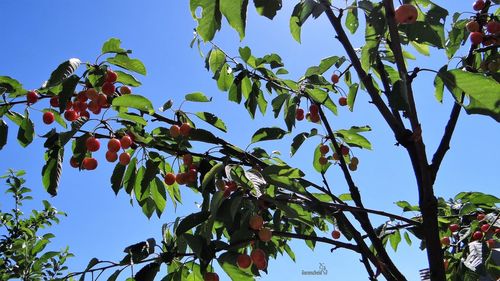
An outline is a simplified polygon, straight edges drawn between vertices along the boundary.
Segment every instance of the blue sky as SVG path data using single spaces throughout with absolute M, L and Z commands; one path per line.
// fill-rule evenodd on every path
M 195 24 L 189 12 L 188 1 L 95 1 L 45 1 L 0 1 L 0 13 L 2 20 L 2 41 L 0 55 L 0 75 L 7 75 L 17 79 L 28 89 L 39 87 L 57 65 L 68 58 L 77 57 L 84 61 L 94 61 L 104 41 L 112 37 L 121 38 L 123 47 L 134 50 L 133 56 L 142 60 L 147 67 L 148 75 L 140 78 L 143 84 L 136 92 L 150 98 L 157 108 L 169 99 L 179 102 L 187 92 L 201 91 L 214 98 L 208 109 L 205 105 L 188 104 L 182 108 L 192 112 L 203 110 L 214 112 L 227 123 L 229 133 L 221 136 L 242 147 L 246 147 L 252 134 L 258 127 L 275 125 L 284 127 L 283 122 L 259 115 L 252 121 L 242 106 L 226 101 L 226 94 L 219 91 L 197 50 L 189 48 Z M 124 246 L 152 237 L 160 239 L 162 224 L 193 211 L 200 200 L 189 191 L 183 192 L 183 204 L 175 214 L 172 205 L 168 206 L 161 219 L 154 217 L 149 221 L 137 207 L 130 206 L 128 197 L 121 193 L 116 197 L 110 188 L 109 179 L 114 165 L 105 164 L 104 153 L 98 156 L 101 165 L 95 172 L 78 172 L 65 164 L 58 197 L 49 200 L 58 208 L 68 213 L 68 217 L 51 230 L 57 235 L 52 247 L 61 248 L 67 244 L 76 256 L 67 263 L 72 271 L 82 270 L 93 256 L 105 260 L 120 260 Z M 406 151 L 394 146 L 394 138 L 364 94 L 358 94 L 356 110 L 352 113 L 342 108 L 332 122 L 335 129 L 347 128 L 352 125 L 370 125 L 374 131 L 367 134 L 374 147 L 373 151 L 353 150 L 361 162 L 353 177 L 360 188 L 366 207 L 400 213 L 399 208 L 394 205 L 395 201 L 402 200 L 417 203 L 417 192 Z M 331 27 L 324 18 L 306 23 L 302 31 L 302 44 L 296 43 L 288 32 L 288 20 L 294 1 L 286 1 L 284 8 L 272 22 L 256 15 L 254 9 L 250 7 L 246 38 L 240 43 L 236 33 L 226 23 L 214 41 L 230 53 L 236 55 L 238 46 L 250 46 L 254 54 L 262 56 L 272 52 L 280 54 L 293 80 L 299 78 L 308 66 L 317 64 L 322 58 L 332 55 L 343 55 Z M 497 123 L 491 117 L 461 115 L 450 150 L 445 159 L 435 186 L 436 195 L 448 198 L 461 191 L 480 191 L 498 195 L 498 162 L 500 154 L 494 143 L 499 139 L 500 131 Z M 357 255 L 341 250 L 330 253 L 330 249 L 319 244 L 315 252 L 311 252 L 301 241 L 293 244 L 297 259 L 295 264 L 286 256 L 270 262 L 270 272 L 260 280 L 282 280 L 284 275 L 290 280 L 367 280 Z M 452 103 L 452 97 L 446 93 L 443 105 L 436 102 L 432 85 L 433 73 L 421 73 L 415 84 L 415 96 L 423 128 L 423 135 L 429 154 L 433 153 L 442 134 Z M 34 190 L 35 200 L 26 206 L 40 208 L 40 200 L 50 198 L 42 189 L 40 175 L 43 162 L 43 139 L 39 138 L 25 150 L 15 140 L 15 131 L 10 131 L 8 144 L 0 153 L 0 173 L 8 168 L 23 169 L 28 172 L 27 185 Z M 418 270 L 426 267 L 425 253 L 418 251 L 418 242 L 409 247 L 403 242 L 395 255 L 397 263 L 410 280 L 418 280 Z M 310 150 L 305 147 L 289 162 L 306 171 L 308 179 L 320 181 L 311 166 Z M 437 69 L 447 62 L 444 53 L 436 51 L 432 58 L 418 56 L 418 64 Z M 328 175 L 337 194 L 346 192 L 347 188 L 339 171 L 331 169 Z M 327 277 L 306 277 L 301 275 L 301 270 L 317 270 L 320 263 L 324 263 L 328 271 Z M 277 149 L 287 156 L 291 137 L 280 143 L 262 143 L 269 150 Z M 451 14 L 455 10 L 471 10 L 469 2 L 455 1 L 452 6 L 444 1 L 436 2 L 448 6 Z M 35 128 L 40 135 L 50 129 L 38 121 Z M 309 129 L 311 124 L 300 124 L 296 132 Z M 361 46 L 360 38 L 352 36 L 354 45 Z M 308 141 L 309 148 L 318 143 L 320 139 Z M 41 114 L 33 113 L 35 119 L 41 120 Z M 8 206 L 2 198 L 0 208 Z M 374 222 L 383 222 L 378 218 L 374 218 Z

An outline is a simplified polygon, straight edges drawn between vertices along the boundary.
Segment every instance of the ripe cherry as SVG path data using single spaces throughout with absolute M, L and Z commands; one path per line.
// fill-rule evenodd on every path
M 211 272 L 206 272 L 204 275 L 204 281 L 219 281 L 219 277 L 217 273 Z
M 98 139 L 94 137 L 90 137 L 86 139 L 86 146 L 87 150 L 93 152 L 98 151 L 100 147 L 100 143 Z
M 58 96 L 55 96 L 51 97 L 50 101 L 50 105 L 53 107 L 59 107 L 59 98 Z
M 70 166 L 74 168 L 78 168 L 80 166 L 75 157 L 71 157 L 70 160 Z
M 298 121 L 302 121 L 304 118 L 304 110 L 301 108 L 297 108 L 296 111 L 296 120 Z
M 500 23 L 496 21 L 492 20 L 493 21 L 489 21 L 486 26 L 486 30 L 491 34 L 495 34 L 500 32 Z
M 490 224 L 483 224 L 480 228 L 482 232 L 487 232 L 490 228 Z
M 345 156 L 349 154 L 349 148 L 347 146 L 341 145 L 340 150 L 341 148 L 341 154 Z
M 33 104 L 37 102 L 39 98 L 38 94 L 34 91 L 28 91 L 27 94 L 27 100 L 28 104 Z
M 106 74 L 105 81 L 108 82 L 112 83 L 116 81 L 118 77 L 117 73 L 115 73 L 115 72 L 111 70 L 107 70 Z
M 495 240 L 493 239 L 489 239 L 486 241 L 488 248 L 493 249 L 495 245 Z
M 124 85 L 120 87 L 119 90 L 120 94 L 123 95 L 131 94 L 131 88 L 127 86 Z
M 108 105 L 108 101 L 106 95 L 102 94 L 99 94 L 97 98 L 97 103 L 101 108 L 109 106 Z
M 338 101 L 340 106 L 346 106 L 347 104 L 347 98 L 345 97 L 340 97 Z
M 332 238 L 335 239 L 339 239 L 341 236 L 341 232 L 337 230 L 333 230 L 331 234 Z
M 415 6 L 414 6 L 410 4 L 404 4 L 400 6 L 395 10 L 395 19 L 396 23 L 401 24 L 412 24 L 416 22 L 418 15 L 418 11 Z
M 441 238 L 441 244 L 444 246 L 449 246 L 450 244 L 450 238 L 448 237 L 445 237 Z
M 469 21 L 466 25 L 466 29 L 470 32 L 478 32 L 480 29 L 479 23 L 476 21 Z
M 311 115 L 318 115 L 319 111 L 319 109 L 318 105 L 314 104 L 311 104 L 309 108 L 309 111 Z
M 177 125 L 172 125 L 169 130 L 170 131 L 170 135 L 174 138 L 177 138 L 180 134 L 180 127 Z
M 321 154 L 324 155 L 328 153 L 329 151 L 329 146 L 327 145 L 323 145 L 325 144 L 321 145 L 319 149 Z
M 264 270 L 267 266 L 267 262 L 264 258 L 264 260 L 256 262 L 254 262 L 255 265 L 257 269 L 262 270 Z
M 85 111 L 88 107 L 87 103 L 79 101 L 80 100 L 78 100 L 73 103 L 73 108 L 74 106 L 75 111 L 80 112 Z
M 243 254 L 239 254 L 236 261 L 238 267 L 242 269 L 245 269 L 249 267 L 252 263 L 252 261 L 249 255 Z
M 479 221 L 480 221 L 484 220 L 485 216 L 485 214 L 481 213 L 477 214 L 476 220 L 477 219 Z
M 480 231 L 475 231 L 472 236 L 473 239 L 475 240 L 479 240 L 483 238 L 483 233 Z
M 340 78 L 339 75 L 335 74 L 334 73 L 331 77 L 331 80 L 333 84 L 334 84 L 338 83 Z
M 107 161 L 110 162 L 115 162 L 118 158 L 118 154 L 116 152 L 112 151 L 107 151 L 105 156 Z
M 473 3 L 473 9 L 476 11 L 481 11 L 485 6 L 485 2 L 482 0 L 478 0 Z
M 263 227 L 258 233 L 259 239 L 263 242 L 269 242 L 271 240 L 272 236 L 272 232 L 269 228 Z
M 89 88 L 88 90 L 87 88 L 86 94 L 89 99 L 93 101 L 96 101 L 98 97 L 99 94 L 98 93 L 94 88 Z
M 115 91 L 115 87 L 113 83 L 109 82 L 105 82 L 102 86 L 102 89 L 101 89 L 104 94 L 110 96 L 108 95 L 112 95 Z
M 167 185 L 173 185 L 176 181 L 176 175 L 174 173 L 170 172 L 166 174 L 164 180 Z
M 78 113 L 75 111 L 71 109 L 67 110 L 66 110 L 64 114 L 65 119 L 71 122 L 76 121 L 74 120 L 78 119 Z
M 88 119 L 89 117 L 90 119 L 90 115 L 89 112 L 85 110 L 85 111 L 80 112 L 80 117 L 84 117 Z
M 351 162 L 351 163 L 348 164 L 348 169 L 351 171 L 356 171 L 357 169 L 357 164 L 355 164 Z
M 130 136 L 128 135 L 124 135 L 120 140 L 121 147 L 124 149 L 126 149 L 130 147 L 132 143 L 132 140 Z
M 260 230 L 263 226 L 263 218 L 259 215 L 253 215 L 249 220 L 249 225 L 251 229 L 256 230 Z
M 125 166 L 129 164 L 131 159 L 131 157 L 129 153 L 125 152 L 124 152 L 119 155 L 119 160 L 120 164 Z
M 479 45 L 483 40 L 483 34 L 480 32 L 471 32 L 469 37 L 471 42 L 475 45 Z
M 188 153 L 183 155 L 183 162 L 185 166 L 191 166 L 192 162 L 193 162 L 193 158 L 191 154 Z
M 109 151 L 114 152 L 118 152 L 120 150 L 121 146 L 121 144 L 119 140 L 115 138 L 111 138 L 113 139 L 110 139 L 107 145 Z
M 449 227 L 449 229 L 452 233 L 458 231 L 460 227 L 458 224 L 450 224 Z
M 320 117 L 318 113 L 314 114 L 311 113 L 310 116 L 310 121 L 314 123 L 318 123 L 320 121 Z
M 266 256 L 265 252 L 261 249 L 255 249 L 251 252 L 250 256 L 253 262 L 253 263 L 258 264 L 256 263 L 261 263 L 266 260 Z
M 42 117 L 44 123 L 46 124 L 50 124 L 54 122 L 55 118 L 54 114 L 52 113 L 54 112 L 47 111 L 46 113 L 45 111 Z
M 359 163 L 359 159 L 357 157 L 352 157 L 351 160 L 350 164 L 351 163 L 357 166 Z
M 328 159 L 324 156 L 320 156 L 322 157 L 319 157 L 318 161 L 320 165 L 326 165 L 328 163 Z
M 182 125 L 180 127 L 180 134 L 184 137 L 188 137 L 192 128 L 191 129 L 191 125 L 188 123 L 182 123 Z
M 95 158 L 87 157 L 83 159 L 82 164 L 83 168 L 87 170 L 93 170 L 97 168 L 98 163 L 96 159 Z

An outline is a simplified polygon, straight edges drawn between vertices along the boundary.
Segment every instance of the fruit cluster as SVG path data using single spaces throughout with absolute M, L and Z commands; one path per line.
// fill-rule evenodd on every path
M 182 157 L 184 168 L 184 172 L 179 172 L 176 174 L 172 172 L 165 173 L 164 182 L 168 185 L 172 185 L 176 183 L 181 185 L 193 183 L 197 180 L 198 167 L 193 161 L 193 156 L 190 154 L 184 154 Z
M 470 241 L 479 241 L 485 239 L 486 244 L 490 249 L 494 247 L 495 243 L 494 235 L 500 235 L 500 228 L 497 228 L 486 221 L 486 217 L 484 213 L 479 213 L 476 217 L 477 222 L 479 222 L 478 228 L 472 232 Z M 459 243 L 463 237 L 460 237 L 459 233 L 462 228 L 460 224 L 453 223 L 448 226 L 449 231 L 453 234 L 450 236 L 445 236 L 441 238 L 441 244 L 446 247 L 450 246 L 454 241 L 454 244 Z M 468 227 L 467 225 L 463 227 Z
M 114 162 L 119 159 L 119 163 L 125 166 L 130 163 L 131 157 L 129 153 L 124 151 L 118 156 L 119 149 L 125 149 L 129 148 L 133 143 L 133 138 L 129 135 L 125 135 L 119 139 L 115 138 L 111 138 L 108 143 L 107 147 L 108 149 L 105 157 L 108 162 Z M 86 170 L 93 170 L 97 168 L 98 162 L 96 158 L 85 156 L 80 164 L 77 159 L 74 155 L 70 160 L 70 165 L 75 168 L 82 168 Z M 91 153 L 96 152 L 100 149 L 100 140 L 94 136 L 89 136 L 85 141 L 85 146 L 87 151 Z
M 488 15 L 487 13 L 483 13 L 486 5 L 483 0 L 476 0 L 473 5 L 473 9 L 478 13 L 466 24 L 466 28 L 470 33 L 469 38 L 472 44 L 475 45 L 483 44 L 484 46 L 495 45 L 499 45 L 500 27 L 500 23 L 495 15 Z

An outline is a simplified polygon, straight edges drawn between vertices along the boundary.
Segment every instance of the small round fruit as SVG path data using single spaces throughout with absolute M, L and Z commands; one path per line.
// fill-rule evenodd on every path
M 335 74 L 334 73 L 331 77 L 331 80 L 333 84 L 334 84 L 338 83 L 340 78 L 339 75 Z
M 77 95 L 77 100 L 81 102 L 87 102 L 88 99 L 87 92 L 86 90 L 82 90 L 84 91 L 80 91 Z
M 499 22 L 492 20 L 493 21 L 489 21 L 486 26 L 486 30 L 491 34 L 495 34 L 500 32 L 500 22 Z
M 176 182 L 180 185 L 182 185 L 186 183 L 186 174 L 184 173 L 178 173 L 176 176 Z
M 118 77 L 117 73 L 115 73 L 115 72 L 111 70 L 107 70 L 106 74 L 105 81 L 108 82 L 112 83 L 116 81 Z
M 256 263 L 261 263 L 266 260 L 266 256 L 265 252 L 261 249 L 255 249 L 251 252 L 250 256 L 253 262 L 253 263 L 258 264 Z
M 483 238 L 483 233 L 480 231 L 475 231 L 472 236 L 473 239 L 475 240 L 479 240 Z
M 131 94 L 131 88 L 127 86 L 124 85 L 120 87 L 119 90 L 120 94 L 122 95 L 126 95 Z
M 449 226 L 449 230 L 453 233 L 459 230 L 460 226 L 457 224 L 450 224 Z
M 329 151 L 329 146 L 327 145 L 321 145 L 319 149 L 321 154 L 324 155 L 328 153 Z
M 219 277 L 217 273 L 211 272 L 206 272 L 204 275 L 204 281 L 219 281 Z
M 357 166 L 359 163 L 359 159 L 356 157 L 352 157 L 351 160 L 350 164 L 351 162 L 352 164 Z
M 326 157 L 322 156 L 320 157 L 319 157 L 318 161 L 320 165 L 326 165 L 328 163 L 328 159 Z
M 231 195 L 232 191 L 233 190 L 227 189 L 225 189 L 223 193 L 223 197 L 226 198 L 227 198 Z
M 314 114 L 311 113 L 310 116 L 310 121 L 314 123 L 318 123 L 320 121 L 320 117 L 318 113 Z
M 55 118 L 54 114 L 52 113 L 54 112 L 47 111 L 46 113 L 45 111 L 42 117 L 44 123 L 46 124 L 50 124 L 54 122 Z
M 85 111 L 80 112 L 80 117 L 84 117 L 88 119 L 90 118 L 90 116 L 89 112 L 85 110 Z
M 193 158 L 191 154 L 188 153 L 183 155 L 183 161 L 184 165 L 188 166 L 192 166 L 191 165 L 193 161 Z
M 309 108 L 309 113 L 310 111 L 311 115 L 318 115 L 319 111 L 319 109 L 318 105 L 314 104 L 311 104 Z
M 263 218 L 259 215 L 253 215 L 249 220 L 249 225 L 251 229 L 256 230 L 260 230 L 263 226 Z
M 120 140 L 121 147 L 124 149 L 126 149 L 130 147 L 132 143 L 132 140 L 130 136 L 126 135 L 124 135 Z
M 482 232 L 487 232 L 490 228 L 490 224 L 483 224 L 480 228 Z
M 83 159 L 82 164 L 83 168 L 87 170 L 93 170 L 97 168 L 98 163 L 96 159 L 95 158 L 87 157 Z
M 477 219 L 479 221 L 480 221 L 484 220 L 485 216 L 485 214 L 481 213 L 477 214 L 476 220 Z
M 349 154 L 349 148 L 347 146 L 341 145 L 340 150 L 341 148 L 341 154 L 345 156 Z
M 249 255 L 243 254 L 239 254 L 236 261 L 238 267 L 242 269 L 244 269 L 249 268 L 252 263 L 252 261 Z
M 86 146 L 87 150 L 93 152 L 98 151 L 100 147 L 100 143 L 98 139 L 94 137 L 88 137 L 86 141 Z
M 170 135 L 174 138 L 177 138 L 180 134 L 180 127 L 177 125 L 172 125 L 169 130 L 170 131 Z
M 113 139 L 110 139 L 107 145 L 108 150 L 112 152 L 117 152 L 119 151 L 121 147 L 121 141 L 115 138 L 111 138 Z
M 470 32 L 478 32 L 480 29 L 479 23 L 476 21 L 469 21 L 466 25 L 466 29 Z
M 110 162 L 115 162 L 118 158 L 118 154 L 116 152 L 112 151 L 107 151 L 105 155 L 107 161 Z
M 441 244 L 444 246 L 449 246 L 450 244 L 450 238 L 448 237 L 445 237 L 441 238 Z
M 98 97 L 99 94 L 98 93 L 94 88 L 89 88 L 88 90 L 87 88 L 86 94 L 89 99 L 93 101 L 96 101 Z
M 296 120 L 298 121 L 302 121 L 304 118 L 304 110 L 301 108 L 297 108 L 296 111 Z
M 346 106 L 347 104 L 347 98 L 345 97 L 340 97 L 338 101 L 339 105 L 342 106 Z
M 410 4 L 404 4 L 400 6 L 395 10 L 395 19 L 396 23 L 401 24 L 412 24 L 416 22 L 418 15 L 418 11 L 415 6 L 414 6 Z
M 481 11 L 485 6 L 485 2 L 482 0 L 478 0 L 473 3 L 473 9 L 476 11 Z
M 176 175 L 174 173 L 170 172 L 166 174 L 164 180 L 167 185 L 173 185 L 176 181 Z
M 332 156 L 333 159 L 337 161 L 341 159 L 340 158 L 338 154 L 339 153 L 334 152 Z
M 108 106 L 108 101 L 106 95 L 103 94 L 99 94 L 97 98 L 97 104 L 102 108 Z
M 119 160 L 120 164 L 125 166 L 129 164 L 131 159 L 131 157 L 129 153 L 125 152 L 124 152 L 119 155 Z
M 87 103 L 79 101 L 78 99 L 77 101 L 75 101 L 73 105 L 75 110 L 75 111 L 80 112 L 87 110 L 88 106 Z
M 188 137 L 192 128 L 191 129 L 191 125 L 188 123 L 182 123 L 182 125 L 180 127 L 180 134 L 184 137 Z
M 265 259 L 263 260 L 258 262 L 254 262 L 255 265 L 258 270 L 262 270 L 266 269 L 267 265 L 267 261 Z
M 471 32 L 469 37 L 471 42 L 475 45 L 479 45 L 483 40 L 483 34 L 480 32 Z
M 59 107 L 59 98 L 58 96 L 55 96 L 51 97 L 50 101 L 50 105 L 53 107 Z
M 333 230 L 331 234 L 332 238 L 335 239 L 339 239 L 341 236 L 341 232 L 337 230 Z
M 71 109 L 67 110 L 66 110 L 64 114 L 65 119 L 71 122 L 76 121 L 74 120 L 78 119 L 78 113 L 75 111 Z
M 28 104 L 33 104 L 37 102 L 39 98 L 38 94 L 34 91 L 28 91 L 27 94 L 27 100 Z
M 271 240 L 272 236 L 272 232 L 269 228 L 263 227 L 258 233 L 259 239 L 263 242 L 269 242 Z
M 236 191 L 237 190 L 237 186 L 236 182 L 232 181 L 228 181 L 226 186 L 227 188 L 228 189 L 232 191 Z
M 493 239 L 489 239 L 486 241 L 488 248 L 493 249 L 495 245 L 495 240 Z
M 109 82 L 105 82 L 102 86 L 102 92 L 106 95 L 112 95 L 115 91 L 115 85 L 113 83 Z
M 356 171 L 357 169 L 357 165 L 352 163 L 352 162 L 348 164 L 348 169 L 351 171 Z
M 70 160 L 70 166 L 74 168 L 77 168 L 81 165 L 76 161 L 78 160 L 74 157 L 71 157 Z

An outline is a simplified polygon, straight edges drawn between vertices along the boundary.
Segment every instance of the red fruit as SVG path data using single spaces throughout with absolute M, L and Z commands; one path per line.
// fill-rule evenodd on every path
M 344 156 L 349 154 L 349 148 L 347 146 L 341 145 L 340 150 L 341 148 L 341 154 L 344 155 Z
M 331 234 L 332 238 L 335 239 L 339 239 L 341 236 L 341 232 L 337 230 L 333 230 Z
M 90 116 L 89 112 L 85 110 L 85 111 L 80 112 L 80 117 L 86 117 L 87 119 L 91 117 Z
M 335 84 L 339 82 L 339 77 L 340 79 L 339 75 L 335 74 L 334 73 L 331 77 L 331 80 L 333 84 Z
M 458 224 L 451 224 L 450 226 L 449 224 L 449 229 L 452 233 L 458 231 L 460 227 Z
M 53 107 L 59 107 L 59 98 L 58 96 L 55 96 L 51 97 L 50 101 L 50 105 Z
M 483 233 L 480 231 L 475 231 L 473 234 L 472 238 L 475 240 L 479 240 L 483 238 Z
M 73 108 L 74 106 L 75 111 L 80 112 L 85 111 L 88 107 L 87 103 L 79 101 L 80 100 L 78 100 L 73 103 Z
M 236 261 L 238 267 L 242 269 L 245 269 L 249 267 L 252 263 L 252 261 L 249 255 L 243 254 L 239 254 Z
M 183 157 L 183 161 L 184 165 L 189 166 L 191 166 L 193 159 L 192 155 L 190 154 L 184 154 Z
M 318 115 L 319 111 L 319 109 L 318 105 L 314 104 L 311 104 L 309 108 L 309 113 L 310 111 L 311 115 Z
M 86 141 L 86 146 L 87 150 L 93 152 L 98 151 L 100 147 L 100 143 L 98 139 L 94 137 L 88 137 Z
M 259 239 L 263 242 L 269 242 L 271 240 L 272 236 L 272 232 L 269 228 L 263 227 L 258 233 Z
M 113 139 L 110 139 L 107 145 L 109 151 L 113 152 L 117 152 L 119 151 L 121 147 L 121 141 L 115 138 L 111 138 Z
M 206 272 L 204 275 L 204 281 L 219 281 L 219 275 L 218 277 L 217 273 L 211 272 Z
M 319 149 L 321 154 L 324 155 L 328 153 L 329 151 L 329 146 L 327 145 L 321 145 Z
M 486 30 L 491 34 L 495 34 L 500 32 L 500 23 L 495 21 L 489 21 L 486 26 Z
M 251 229 L 256 230 L 260 230 L 263 226 L 263 218 L 259 215 L 253 215 L 249 220 L 249 225 Z M 228 189 L 229 191 L 229 188 Z
M 185 137 L 188 137 L 190 133 L 191 129 L 191 125 L 188 123 L 182 123 L 182 125 L 180 127 L 180 134 Z
M 99 94 L 97 98 L 97 102 L 98 106 L 102 108 L 103 107 L 109 106 L 108 105 L 108 101 L 106 95 L 102 94 Z
M 166 174 L 164 180 L 167 185 L 173 185 L 176 181 L 176 175 L 173 173 L 170 172 Z
M 180 134 L 180 127 L 177 125 L 172 125 L 170 128 L 170 134 L 173 138 L 177 138 Z
M 106 95 L 112 95 L 115 91 L 115 87 L 113 83 L 109 82 L 105 82 L 102 86 L 101 91 Z
M 466 25 L 466 29 L 470 32 L 478 32 L 480 29 L 479 23 L 476 21 L 469 21 Z
M 195 169 L 190 169 L 187 173 L 187 180 L 189 183 L 193 183 L 196 182 L 197 176 L 197 170 Z
M 347 104 L 347 98 L 345 97 L 340 97 L 338 101 L 340 106 L 346 106 Z
M 500 234 L 500 228 L 496 228 L 495 230 L 495 234 Z
M 105 76 L 105 81 L 108 82 L 112 83 L 116 81 L 118 76 L 117 73 L 116 73 L 111 70 L 107 70 L 106 77 Z
M 337 161 L 341 159 L 340 158 L 339 156 L 335 151 L 332 156 L 333 159 Z
M 296 120 L 300 121 L 304 119 L 304 110 L 300 108 L 297 108 L 296 111 Z
M 98 101 L 90 101 L 87 106 L 88 110 L 89 110 L 94 113 L 97 114 L 99 114 L 95 112 L 100 112 L 101 108 L 97 102 Z
M 90 88 L 86 90 L 86 95 L 90 100 L 95 101 L 97 100 L 99 94 L 98 93 L 94 88 Z
M 69 100 L 66 104 L 66 108 L 65 109 L 67 110 L 72 109 L 73 105 L 74 104 L 70 101 Z
M 132 143 L 132 140 L 130 136 L 126 135 L 124 135 L 120 140 L 121 147 L 124 149 L 126 149 L 130 147 Z
M 121 86 L 119 89 L 120 94 L 123 95 L 131 94 L 131 88 L 127 86 L 123 85 L 125 86 Z
M 237 189 L 237 185 L 236 182 L 233 181 L 229 181 L 227 184 L 227 188 L 231 190 L 231 191 L 235 191 Z
M 441 238 L 441 244 L 444 246 L 449 246 L 450 244 L 450 238 L 448 237 L 445 237 Z
M 356 167 L 359 163 L 359 159 L 356 157 L 352 157 L 351 160 L 351 164 L 356 165 Z
M 88 99 L 87 95 L 87 91 L 85 89 L 84 91 L 80 91 L 77 95 L 77 97 L 78 101 L 82 102 L 86 102 Z
M 482 232 L 486 232 L 490 229 L 490 225 L 488 224 L 483 224 L 480 228 Z
M 48 111 L 46 113 L 45 111 L 42 118 L 44 123 L 46 124 L 50 124 L 54 122 L 55 118 L 54 114 L 52 112 Z
M 318 123 L 320 121 L 320 117 L 318 113 L 315 114 L 311 113 L 310 116 L 310 121 L 314 123 Z
M 78 168 L 80 166 L 75 157 L 71 157 L 70 159 L 70 163 L 71 167 L 76 168 Z
M 416 22 L 418 15 L 418 11 L 415 6 L 414 6 L 410 4 L 404 4 L 400 6 L 395 10 L 395 20 L 397 24 L 412 24 Z
M 27 100 L 28 104 L 33 104 L 37 102 L 39 97 L 37 93 L 34 91 L 28 91 L 27 94 Z
M 251 252 L 250 256 L 254 264 L 260 263 L 261 264 L 262 262 L 266 260 L 266 256 L 265 252 L 261 249 L 255 249 Z
M 473 9 L 476 11 L 481 11 L 485 6 L 485 2 L 482 0 L 478 0 L 473 3 Z
M 480 32 L 471 32 L 469 37 L 471 42 L 475 45 L 479 45 L 483 40 L 483 34 Z
M 110 162 L 115 162 L 118 158 L 118 156 L 116 152 L 111 151 L 107 151 L 105 156 L 107 161 Z
M 264 260 L 256 262 L 254 262 L 254 263 L 257 268 L 257 269 L 262 270 L 264 270 L 267 266 L 267 262 L 264 258 Z
M 485 217 L 485 214 L 481 213 L 477 214 L 476 220 L 477 219 L 478 221 L 482 221 Z
M 232 192 L 233 191 L 229 189 L 225 189 L 223 193 L 224 198 L 228 198 L 230 196 Z
M 185 184 L 187 179 L 186 180 L 187 175 L 184 173 L 178 173 L 176 176 L 176 182 L 181 185 Z
M 125 152 L 124 152 L 119 155 L 119 161 L 121 165 L 125 165 L 124 166 L 129 164 L 130 162 L 131 157 L 129 153 Z
M 326 157 L 322 156 L 320 157 L 319 157 L 318 161 L 320 165 L 326 165 L 328 163 L 328 159 Z
M 76 121 L 74 120 L 78 119 L 78 113 L 75 111 L 71 109 L 67 110 L 66 110 L 64 114 L 65 119 L 71 122 Z
M 489 239 L 486 241 L 488 248 L 493 249 L 495 245 L 495 240 L 493 239 Z
M 97 168 L 98 163 L 96 159 L 94 158 L 87 157 L 83 159 L 82 164 L 83 168 L 87 170 L 93 170 Z

